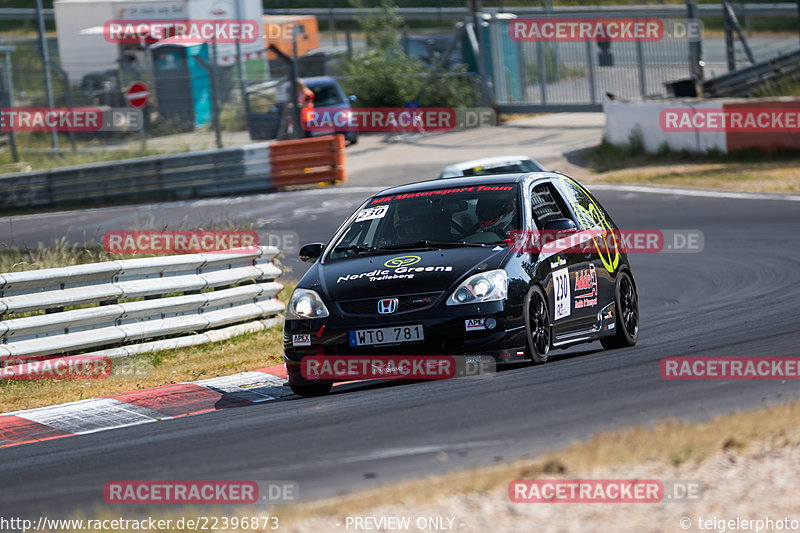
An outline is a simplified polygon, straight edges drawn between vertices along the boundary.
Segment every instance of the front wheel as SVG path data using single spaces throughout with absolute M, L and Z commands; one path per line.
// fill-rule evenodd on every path
M 627 347 L 635 345 L 638 339 L 639 325 L 638 296 L 631 278 L 626 272 L 622 272 L 618 279 L 615 291 L 615 308 L 616 312 L 615 325 L 615 335 L 601 339 L 602 346 L 607 349 Z
M 531 361 L 535 364 L 541 364 L 547 361 L 552 339 L 549 315 L 549 312 L 544 292 L 538 287 L 534 287 L 527 295 L 525 309 L 525 320 L 528 351 Z

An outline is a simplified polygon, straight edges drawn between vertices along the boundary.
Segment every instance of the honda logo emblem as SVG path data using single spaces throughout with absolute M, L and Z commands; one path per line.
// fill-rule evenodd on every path
M 397 310 L 398 304 L 398 299 L 394 298 L 389 299 L 385 299 L 379 300 L 378 305 L 378 314 L 389 314 L 393 313 Z

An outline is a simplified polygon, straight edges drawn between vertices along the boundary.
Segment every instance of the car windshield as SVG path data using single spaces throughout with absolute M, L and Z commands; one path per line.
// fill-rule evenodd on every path
M 520 228 L 516 184 L 501 184 L 437 189 L 377 197 L 360 209 L 358 213 L 329 250 L 328 259 L 336 259 L 391 250 L 454 247 L 505 245 L 511 231 Z
M 340 105 L 344 103 L 342 96 L 336 86 L 329 84 L 327 85 L 318 85 L 309 87 L 314 94 L 314 107 L 320 107 L 333 106 Z
M 544 170 L 528 159 L 523 160 L 509 161 L 478 166 L 464 170 L 462 175 L 471 176 L 509 173 L 536 172 Z

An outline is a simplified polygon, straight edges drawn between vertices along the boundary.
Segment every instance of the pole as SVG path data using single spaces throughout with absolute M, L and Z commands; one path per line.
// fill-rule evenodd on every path
M 41 49 L 42 64 L 44 69 L 45 87 L 48 105 L 49 108 L 54 108 L 54 101 L 52 89 L 52 85 L 49 68 L 49 52 L 47 46 L 45 31 L 45 24 L 42 4 L 42 0 L 36 0 L 39 37 Z M 51 144 L 53 148 L 58 148 L 58 139 L 56 130 L 51 130 Z
M 301 132 L 301 113 L 298 98 L 298 79 L 299 75 L 297 51 L 297 35 L 299 28 L 296 24 L 292 29 L 292 49 L 291 80 L 293 108 L 293 114 L 292 116 L 294 128 L 293 134 L 293 138 L 297 139 L 302 137 Z
M 687 0 L 687 21 L 691 30 L 689 45 L 689 52 L 690 70 L 692 77 L 696 80 L 702 80 L 704 77 L 704 73 L 702 59 L 702 42 L 700 32 L 693 29 L 699 28 L 700 21 L 698 17 L 697 10 L 696 0 Z
M 247 97 L 246 82 L 242 54 L 240 39 L 237 37 L 235 45 L 236 49 L 237 63 L 241 97 L 244 103 L 245 115 L 246 119 L 248 117 L 250 112 L 249 107 L 249 100 Z M 241 22 L 240 1 L 242 0 L 236 0 L 235 7 L 236 19 Z
M 329 29 L 332 33 L 333 41 L 333 46 L 336 47 L 338 46 L 338 41 L 336 32 L 335 19 L 335 0 L 330 0 L 329 19 Z
M 490 107 L 489 87 L 484 51 L 486 48 L 482 23 L 482 5 L 481 0 L 469 0 L 469 8 L 472 16 L 476 42 L 476 61 L 481 82 L 482 90 L 482 107 Z
M 2 103 L 7 107 L 13 107 L 13 81 L 11 68 L 12 68 L 9 52 L 5 52 L 5 63 L 6 77 L 5 81 L 7 86 L 5 91 L 6 97 L 6 101 Z M 19 159 L 19 156 L 16 143 L 15 132 L 12 127 L 8 133 L 10 148 L 13 161 L 18 163 Z
M 60 66 L 53 62 L 49 62 L 48 64 L 57 74 L 63 85 L 65 93 L 65 102 L 67 108 L 72 108 L 72 99 L 71 88 L 69 84 L 69 79 L 67 74 Z M 76 152 L 76 148 L 75 135 L 74 131 L 70 129 L 68 132 L 69 140 L 72 152 Z
M 221 150 L 223 147 L 221 136 L 219 118 L 218 87 L 217 74 L 217 51 L 216 38 L 212 42 L 212 52 L 213 56 L 211 60 L 211 78 L 212 100 L 213 125 L 215 132 L 216 147 Z
M 733 31 L 728 11 L 726 7 L 724 0 L 722 4 L 724 26 L 726 50 L 726 55 L 728 71 L 732 71 L 735 70 L 735 57 L 733 37 Z

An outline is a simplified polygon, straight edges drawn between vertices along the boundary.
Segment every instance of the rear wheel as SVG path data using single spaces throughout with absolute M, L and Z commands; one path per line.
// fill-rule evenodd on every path
M 321 396 L 329 393 L 332 388 L 331 382 L 326 384 L 290 384 L 291 391 L 300 396 L 306 397 Z
M 607 349 L 627 347 L 635 345 L 638 339 L 639 325 L 638 296 L 631 278 L 626 272 L 622 272 L 617 280 L 615 299 L 616 318 L 614 335 L 601 339 L 601 344 Z
M 547 361 L 552 339 L 548 307 L 544 292 L 538 287 L 534 287 L 528 294 L 526 299 L 525 314 L 525 319 L 527 338 L 528 353 L 533 363 L 537 364 L 541 364 Z

